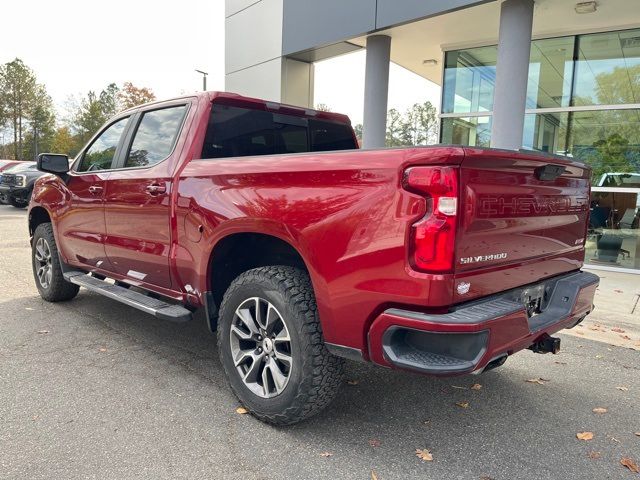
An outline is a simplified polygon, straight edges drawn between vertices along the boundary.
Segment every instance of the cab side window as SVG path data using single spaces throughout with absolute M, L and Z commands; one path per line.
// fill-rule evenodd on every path
M 125 167 L 145 167 L 154 165 L 162 161 L 170 155 L 178 138 L 187 108 L 184 105 L 149 111 L 144 113 L 138 126 L 130 149 L 125 162 Z
M 126 117 L 115 122 L 100 134 L 85 152 L 77 170 L 79 172 L 99 171 L 112 168 L 112 165 L 119 142 L 129 119 L 130 118 Z

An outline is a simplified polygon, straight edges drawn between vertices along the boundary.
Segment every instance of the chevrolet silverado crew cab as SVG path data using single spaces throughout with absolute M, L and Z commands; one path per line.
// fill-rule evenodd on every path
M 127 109 L 109 121 L 82 150 L 70 168 L 64 155 L 42 154 L 38 161 L 40 170 L 51 173 L 37 181 L 30 204 L 29 219 L 35 283 L 43 299 L 53 302 L 71 300 L 82 286 L 159 318 L 181 322 L 191 319 L 196 309 L 204 308 L 211 331 L 217 332 L 218 354 L 231 388 L 242 404 L 259 419 L 276 424 L 292 424 L 313 415 L 329 403 L 340 385 L 345 358 L 431 375 L 479 373 L 500 365 L 512 354 L 526 348 L 542 353 L 558 351 L 560 341 L 551 334 L 576 325 L 592 310 L 598 276 L 581 271 L 589 212 L 590 170 L 581 162 L 543 154 L 454 146 L 359 150 L 349 119 L 343 115 L 298 108 L 225 93 L 206 93 Z

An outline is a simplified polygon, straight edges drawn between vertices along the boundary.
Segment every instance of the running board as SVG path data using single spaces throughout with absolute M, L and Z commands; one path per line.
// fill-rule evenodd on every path
M 68 271 L 63 274 L 66 281 L 75 284 L 102 295 L 120 302 L 154 316 L 160 319 L 176 322 L 185 322 L 192 319 L 192 315 L 191 311 L 182 306 L 168 303 L 163 301 L 131 290 L 120 286 L 114 285 L 79 271 Z

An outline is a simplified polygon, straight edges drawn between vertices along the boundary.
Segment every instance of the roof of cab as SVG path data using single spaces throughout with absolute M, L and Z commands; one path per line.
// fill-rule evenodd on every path
M 308 116 L 312 116 L 324 119 L 336 121 L 343 123 L 351 124 L 349 117 L 346 115 L 334 112 L 319 111 L 314 109 L 281 103 L 245 96 L 230 92 L 214 91 L 207 91 L 203 92 L 196 92 L 189 94 L 166 99 L 158 100 L 134 107 L 119 113 L 132 112 L 140 108 L 154 105 L 158 105 L 183 99 L 208 97 L 209 101 L 214 101 L 218 99 L 226 99 L 240 103 L 259 105 L 270 111 L 277 111 L 281 110 L 287 113 Z

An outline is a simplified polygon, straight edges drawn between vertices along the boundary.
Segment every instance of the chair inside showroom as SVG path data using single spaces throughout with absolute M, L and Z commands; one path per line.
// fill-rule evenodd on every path
M 637 213 L 635 208 L 628 208 L 620 220 L 618 224 L 619 228 L 623 228 L 628 229 L 637 228 Z

